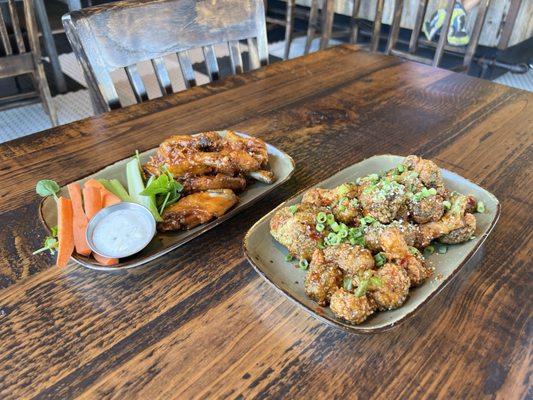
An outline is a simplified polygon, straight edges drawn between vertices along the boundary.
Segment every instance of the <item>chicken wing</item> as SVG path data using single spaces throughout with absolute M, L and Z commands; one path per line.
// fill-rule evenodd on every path
M 255 138 L 242 138 L 232 131 L 227 131 L 226 137 L 222 137 L 216 132 L 205 132 L 193 136 L 185 135 L 175 135 L 162 142 L 156 154 L 144 165 L 144 169 L 148 174 L 157 176 L 164 167 L 178 179 L 190 176 L 222 174 L 232 176 L 247 175 L 268 183 L 273 182 L 273 175 L 269 170 L 266 144 L 262 140 Z
M 182 198 L 176 203 L 166 208 L 162 215 L 163 222 L 158 223 L 158 229 L 162 231 L 178 230 L 183 229 L 191 229 L 199 225 L 207 222 L 215 218 L 223 215 L 238 202 L 238 198 L 230 189 L 224 189 L 220 190 L 212 190 L 201 192 L 191 194 Z

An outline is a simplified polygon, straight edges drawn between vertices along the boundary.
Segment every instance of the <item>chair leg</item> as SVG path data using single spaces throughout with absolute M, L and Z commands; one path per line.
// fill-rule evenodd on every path
M 285 41 L 284 59 L 286 60 L 289 59 L 290 49 L 293 37 L 294 25 L 294 13 L 296 4 L 296 0 L 287 0 L 286 20 Z
M 322 11 L 322 31 L 320 43 L 320 50 L 327 48 L 332 32 L 333 21 L 334 15 L 334 6 L 335 0 L 324 0 Z
M 359 13 L 361 2 L 361 0 L 354 0 L 353 4 L 352 17 L 350 22 L 349 41 L 350 43 L 354 44 L 357 42 L 358 30 L 359 30 L 356 19 L 357 19 Z
M 46 10 L 44 5 L 43 0 L 34 0 L 35 9 L 40 24 L 43 37 L 44 46 L 51 63 L 54 76 L 55 83 L 59 92 L 64 93 L 67 91 L 67 87 L 65 79 L 61 69 L 56 48 Z
M 304 54 L 308 54 L 313 40 L 315 36 L 318 19 L 318 0 L 312 0 L 311 5 L 308 26 L 307 35 L 305 47 Z
M 38 64 L 36 67 L 36 71 L 34 74 L 34 80 L 42 102 L 43 106 L 49 117 L 53 126 L 58 126 L 58 121 L 57 116 L 55 108 L 53 104 L 51 95 L 42 64 Z

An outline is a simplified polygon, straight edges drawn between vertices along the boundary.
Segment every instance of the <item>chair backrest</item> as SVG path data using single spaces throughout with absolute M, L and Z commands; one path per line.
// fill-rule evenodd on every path
M 447 44 L 447 33 L 451 23 L 455 0 L 448 0 L 445 17 L 438 42 L 435 44 L 431 42 L 420 39 L 420 35 L 427 9 L 428 0 L 420 0 L 414 27 L 411 36 L 408 51 L 406 52 L 395 49 L 395 47 L 398 37 L 404 0 L 395 0 L 393 19 L 389 38 L 386 49 L 386 53 L 434 66 L 439 66 L 445 50 L 449 50 L 458 53 L 464 54 L 462 70 L 467 70 L 472 60 L 475 53 L 490 2 L 490 0 L 480 0 L 477 6 L 478 8 L 477 15 L 468 45 L 465 47 L 452 46 Z M 425 45 L 434 46 L 436 47 L 434 55 L 432 59 L 415 55 L 419 42 Z
M 16 94 L 0 96 L 0 109 L 8 108 L 28 102 L 33 102 L 39 97 L 45 110 L 49 116 L 53 126 L 57 125 L 57 117 L 42 64 L 37 25 L 35 18 L 33 0 L 23 0 L 24 16 L 27 39 L 27 44 L 23 36 L 15 0 L 0 0 L 0 52 L 4 55 L 0 57 L 0 78 L 15 77 L 26 74 L 30 74 L 34 82 L 35 90 Z M 9 34 L 8 26 L 12 32 L 14 39 Z
M 0 1 L 0 54 L 4 54 L 0 59 L 0 78 L 19 75 L 33 72 L 34 68 L 33 57 L 31 51 L 35 52 L 40 58 L 40 50 L 37 39 L 37 32 L 33 12 L 33 8 L 28 4 L 28 0 L 24 0 L 24 5 L 25 19 L 30 21 L 26 23 L 30 48 L 27 48 L 22 33 L 19 18 L 14 0 Z M 14 37 L 13 41 L 7 28 L 10 28 Z
M 124 68 L 138 103 L 149 99 L 136 65 L 140 62 L 150 60 L 163 95 L 172 93 L 172 87 L 163 57 L 176 53 L 186 88 L 197 85 L 192 64 L 187 50 L 202 48 L 208 74 L 211 81 L 219 79 L 219 68 L 214 48 L 215 44 L 227 43 L 233 73 L 243 72 L 243 61 L 238 41 L 247 40 L 248 60 L 252 70 L 268 63 L 268 50 L 263 0 L 133 0 L 126 2 L 118 2 L 74 11 L 64 16 L 63 21 L 68 37 L 81 64 L 94 101 L 97 113 L 120 107 L 120 101 L 110 73 Z

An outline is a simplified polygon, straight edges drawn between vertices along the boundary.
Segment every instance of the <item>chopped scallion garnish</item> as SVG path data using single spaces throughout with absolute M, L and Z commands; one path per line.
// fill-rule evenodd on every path
M 325 223 L 327 219 L 326 213 L 322 212 L 319 212 L 316 217 L 316 221 L 319 223 Z
M 292 262 L 294 259 L 292 255 L 293 254 L 288 253 L 285 257 L 285 261 L 290 262 Z
M 322 223 L 317 223 L 315 228 L 316 228 L 317 231 L 320 232 L 324 231 L 325 227 L 326 226 Z
M 297 210 L 297 206 L 296 205 L 292 205 L 289 207 L 289 211 L 293 214 L 295 214 Z
M 478 213 L 482 213 L 485 212 L 485 206 L 483 202 L 482 201 L 478 201 L 477 204 L 477 211 Z
M 387 259 L 385 255 L 385 253 L 381 252 L 374 256 L 374 258 L 376 266 L 380 267 L 384 265 Z
M 300 259 L 299 264 L 299 268 L 303 270 L 307 270 L 309 265 L 308 261 L 305 259 Z

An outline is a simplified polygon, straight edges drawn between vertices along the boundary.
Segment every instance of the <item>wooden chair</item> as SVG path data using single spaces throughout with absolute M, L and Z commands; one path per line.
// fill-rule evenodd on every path
M 395 0 L 393 20 L 391 27 L 391 31 L 385 53 L 397 56 L 413 61 L 419 62 L 437 67 L 441 61 L 445 50 L 464 55 L 461 71 L 468 70 L 478 45 L 479 39 L 489 5 L 490 0 L 481 0 L 477 7 L 478 7 L 477 15 L 471 35 L 469 43 L 466 47 L 462 46 L 452 46 L 447 44 L 447 33 L 449 29 L 455 1 L 450 0 L 446 9 L 446 15 L 439 39 L 437 43 L 431 42 L 420 38 L 421 29 L 425 17 L 428 1 L 426 0 L 420 0 L 414 27 L 411 36 L 407 52 L 395 49 L 398 38 L 403 7 L 403 0 Z M 436 47 L 434 55 L 432 59 L 426 58 L 415 54 L 419 43 L 429 47 Z
M 27 47 L 23 36 L 19 17 L 14 0 L 7 0 L 8 10 L 5 16 L 0 8 L 0 38 L 4 55 L 0 56 L 0 78 L 6 78 L 29 74 L 33 79 L 35 90 L 30 92 L 18 94 L 0 98 L 0 108 L 9 108 L 23 101 L 27 103 L 34 102 L 35 98 L 39 98 L 53 125 L 57 126 L 57 118 L 44 70 L 42 62 L 37 27 L 32 0 L 23 0 L 23 6 L 29 47 Z M 6 22 L 10 22 L 10 26 L 13 32 L 14 40 L 13 43 L 8 31 L 8 26 Z
M 320 42 L 319 47 L 321 50 L 327 48 L 332 32 L 334 13 L 334 0 L 323 0 L 320 8 L 319 1 L 320 0 L 312 0 L 310 9 L 308 27 L 305 47 L 304 50 L 304 54 L 308 54 L 312 43 L 316 36 L 316 31 L 320 29 L 321 31 Z M 321 13 L 320 24 L 318 19 L 319 10 L 321 7 Z
M 198 0 L 134 0 L 126 2 L 117 2 L 74 11 L 64 16 L 63 21 L 67 35 L 76 55 L 82 66 L 91 94 L 93 104 L 97 113 L 121 107 L 120 101 L 110 73 L 121 68 L 125 70 L 138 103 L 149 99 L 136 64 L 150 59 L 163 96 L 174 92 L 162 57 L 176 53 L 186 87 L 196 86 L 193 66 L 186 51 L 197 48 L 202 48 L 210 81 L 218 80 L 219 68 L 214 48 L 215 44 L 228 43 L 232 73 L 243 73 L 243 61 L 239 45 L 240 40 L 247 40 L 249 64 L 253 70 L 268 63 L 268 49 L 263 0 L 228 0 L 224 1 Z
M 269 17 L 266 17 L 266 22 L 271 24 L 285 26 L 285 39 L 284 58 L 285 60 L 289 59 L 290 50 L 291 46 L 294 36 L 294 20 L 295 16 L 296 0 L 287 0 L 285 19 L 281 19 Z M 264 5 L 266 11 L 268 7 L 268 0 L 264 0 Z

